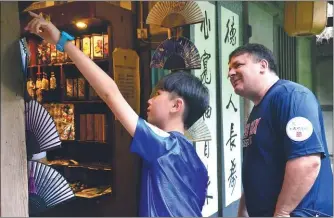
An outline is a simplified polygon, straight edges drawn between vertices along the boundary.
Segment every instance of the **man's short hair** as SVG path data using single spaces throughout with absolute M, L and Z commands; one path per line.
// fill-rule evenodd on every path
M 250 43 L 241 46 L 235 49 L 229 56 L 229 62 L 230 62 L 232 57 L 234 57 L 245 54 L 246 53 L 250 54 L 254 59 L 254 60 L 258 62 L 262 60 L 263 59 L 267 61 L 269 65 L 270 70 L 275 73 L 277 72 L 277 66 L 274 55 L 273 55 L 272 51 L 263 45 L 254 43 Z
M 207 87 L 201 82 L 199 78 L 187 72 L 181 71 L 177 71 L 169 74 L 162 78 L 155 87 L 155 91 L 160 90 L 166 91 L 170 93 L 175 94 L 183 99 L 185 103 L 185 108 L 183 116 L 184 125 L 186 129 L 190 128 L 205 112 L 209 106 L 209 91 Z

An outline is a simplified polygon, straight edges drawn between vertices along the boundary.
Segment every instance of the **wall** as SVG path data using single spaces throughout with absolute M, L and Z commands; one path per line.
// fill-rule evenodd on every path
M 248 11 L 249 17 L 248 15 L 249 23 L 252 28 L 252 35 L 249 39 L 250 44 L 251 43 L 260 43 L 264 45 L 271 50 L 275 49 L 274 48 L 273 33 L 274 33 L 273 26 L 273 15 L 269 13 L 268 13 L 259 6 L 258 3 L 249 2 L 248 7 Z
M 1 211 L 0 213 L 1 217 L 22 216 L 28 217 L 28 187 L 25 136 L 24 112 L 23 89 L 23 77 L 20 52 L 18 40 L 20 35 L 20 29 L 18 9 L 18 2 L 1 2 L 1 79 L 1 165 Z
M 249 43 L 259 43 L 264 45 L 268 48 L 273 51 L 274 49 L 274 19 L 273 14 L 270 13 L 265 10 L 264 11 L 263 5 L 260 4 L 262 3 L 254 2 L 249 2 L 248 5 L 248 23 L 251 27 L 251 36 L 248 40 Z M 247 121 L 247 119 L 254 105 L 251 101 L 247 100 L 245 100 L 245 121 Z
M 312 51 L 312 42 L 313 42 L 312 38 L 308 37 L 298 37 L 297 40 L 297 52 L 296 50 L 297 56 L 297 82 L 305 86 L 311 90 L 313 90 L 312 77 L 312 58 L 313 58 L 311 53 Z
M 323 111 L 324 120 L 326 135 L 327 142 L 330 155 L 333 154 L 333 40 L 329 43 L 325 42 L 316 46 L 316 52 L 315 71 L 313 75 L 315 82 L 315 93 L 322 107 Z

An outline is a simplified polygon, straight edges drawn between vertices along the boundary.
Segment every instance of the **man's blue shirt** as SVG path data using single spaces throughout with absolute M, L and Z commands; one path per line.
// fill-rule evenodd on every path
M 286 162 L 291 159 L 317 153 L 321 154 L 321 166 L 319 174 L 313 186 L 300 203 L 292 215 L 299 213 L 305 215 L 310 214 L 323 216 L 326 215 L 333 215 L 333 178 L 325 135 L 322 113 L 320 106 L 316 98 L 312 92 L 299 84 L 284 80 L 278 80 L 268 91 L 260 103 L 254 107 L 251 113 L 246 126 L 243 141 L 244 147 L 243 170 L 243 185 L 247 209 L 250 216 L 273 216 L 278 197 L 282 187 L 284 177 Z

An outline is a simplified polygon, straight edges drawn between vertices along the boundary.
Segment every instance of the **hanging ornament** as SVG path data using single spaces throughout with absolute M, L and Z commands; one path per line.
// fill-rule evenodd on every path
M 34 99 L 35 95 L 34 91 L 35 87 L 35 85 L 32 79 L 29 77 L 29 78 L 26 85 L 27 85 L 27 91 L 30 97 Z
M 41 89 L 47 91 L 49 90 L 49 80 L 47 79 L 47 75 L 44 71 L 43 74 L 42 85 Z
M 57 85 L 56 80 L 56 76 L 55 78 L 54 72 L 51 72 L 50 83 L 50 89 L 52 90 L 56 89 Z
M 36 73 L 37 77 L 36 84 L 36 89 L 41 89 L 42 85 L 41 83 L 41 79 L 40 66 L 38 66 L 38 72 Z
M 42 90 L 40 89 L 36 89 L 36 93 L 37 99 L 35 99 L 39 102 L 41 102 L 43 99 L 42 94 Z

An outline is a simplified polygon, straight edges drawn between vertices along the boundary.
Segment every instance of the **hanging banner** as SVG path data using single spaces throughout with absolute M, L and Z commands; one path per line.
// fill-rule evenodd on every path
M 140 112 L 140 86 L 139 63 L 139 58 L 137 54 L 134 50 L 117 48 L 113 52 L 113 58 L 114 80 L 123 96 L 129 104 L 136 112 L 138 115 Z
M 199 156 L 207 168 L 209 177 L 208 187 L 206 199 L 202 212 L 202 216 L 206 217 L 210 216 L 218 212 L 218 199 L 217 155 L 217 117 L 216 94 L 217 90 L 216 85 L 217 72 L 216 65 L 217 58 L 216 51 L 216 19 L 217 21 L 215 4 L 205 1 L 198 1 L 197 3 L 201 9 L 205 19 L 202 23 L 191 26 L 192 30 L 192 36 L 191 40 L 193 41 L 199 52 L 201 57 L 201 70 L 194 70 L 194 74 L 208 87 L 210 95 L 210 107 L 204 115 L 203 117 L 204 121 L 209 128 L 213 140 L 196 143 L 196 150 Z
M 239 16 L 223 7 L 220 7 L 221 19 L 220 27 L 222 32 L 220 43 L 221 43 L 220 50 L 222 73 L 221 80 L 222 88 L 221 92 L 222 102 L 223 146 L 224 165 L 225 207 L 226 207 L 241 197 L 241 187 L 242 183 L 241 178 L 241 151 L 240 118 L 240 97 L 234 93 L 234 90 L 228 78 L 228 74 L 229 68 L 228 64 L 229 60 L 229 55 L 233 50 L 239 46 Z

